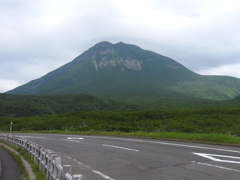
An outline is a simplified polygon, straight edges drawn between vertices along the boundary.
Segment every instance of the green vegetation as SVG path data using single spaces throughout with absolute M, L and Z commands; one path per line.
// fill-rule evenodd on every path
M 206 134 L 226 134 L 234 136 L 240 136 L 240 112 L 239 108 L 234 108 L 228 109 L 224 108 L 222 109 L 212 109 L 190 110 L 143 110 L 139 111 L 127 110 L 101 111 L 94 111 L 90 112 L 84 111 L 67 113 L 58 115 L 50 115 L 26 117 L 14 118 L 0 118 L 0 130 L 6 131 L 9 130 L 9 124 L 13 121 L 13 127 L 14 131 L 26 131 L 30 130 L 37 131 L 49 131 L 58 130 L 66 132 L 73 131 L 88 131 L 122 132 L 129 133 L 136 132 L 149 133 L 147 134 L 155 133 L 172 132 L 177 133 Z M 199 139 L 196 135 L 195 140 Z
M 218 101 L 195 98 L 184 95 L 179 94 L 175 94 L 171 96 L 167 96 L 155 97 L 154 95 L 154 100 L 149 98 L 144 101 L 144 97 L 139 96 L 138 99 L 142 101 L 141 105 L 136 103 L 131 103 L 127 101 L 117 101 L 100 98 L 88 95 L 64 95 L 44 96 L 22 95 L 16 95 L 0 94 L 0 117 L 9 117 L 11 118 L 16 117 L 33 116 L 50 115 L 61 114 L 69 112 L 80 111 L 99 111 L 106 110 L 104 111 L 117 110 L 132 110 L 155 109 L 164 109 L 168 110 L 173 109 L 197 109 L 220 108 L 235 108 L 239 107 L 240 103 L 239 97 L 232 100 Z
M 70 95 L 42 96 L 20 95 L 16 95 L 0 94 L 0 117 L 18 117 L 29 116 L 46 115 L 59 114 L 68 112 L 84 110 L 87 111 L 110 110 L 119 109 L 132 109 L 137 110 L 142 108 L 142 106 L 129 103 L 104 99 L 99 98 L 87 95 Z
M 29 153 L 28 154 L 26 150 L 19 148 L 16 149 L 19 153 L 31 166 L 33 171 L 36 176 L 36 179 L 39 180 L 44 180 L 46 179 L 46 175 L 43 171 L 39 171 L 39 164 L 35 163 L 34 162 L 32 158 L 31 160 L 31 155 Z

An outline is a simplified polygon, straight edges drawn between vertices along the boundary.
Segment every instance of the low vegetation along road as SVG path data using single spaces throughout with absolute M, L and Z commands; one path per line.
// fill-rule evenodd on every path
M 188 179 L 229 180 L 239 179 L 240 173 L 240 147 L 235 147 L 201 144 L 184 142 L 180 142 L 156 140 L 131 138 L 92 136 L 63 135 L 51 134 L 14 134 L 16 135 L 24 137 L 41 145 L 48 149 L 52 150 L 61 154 L 62 158 L 62 164 L 72 164 L 74 174 L 82 174 L 84 180 L 105 180 L 124 180 L 128 179 L 135 180 L 157 180 L 161 179 L 182 180 Z

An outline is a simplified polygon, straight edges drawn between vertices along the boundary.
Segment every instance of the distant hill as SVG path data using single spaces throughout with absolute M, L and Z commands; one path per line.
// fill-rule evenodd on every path
M 30 116 L 45 115 L 62 114 L 67 112 L 80 111 L 88 111 L 111 110 L 124 110 L 128 109 L 137 110 L 144 108 L 139 105 L 129 104 L 122 102 L 118 102 L 99 98 L 88 95 L 67 95 L 61 96 L 63 95 L 44 96 L 22 95 L 16 95 L 0 94 L 0 117 L 17 117 Z
M 232 102 L 236 102 L 234 103 L 240 104 L 240 95 L 230 100 Z
M 169 106 L 170 102 L 179 104 L 184 103 L 188 100 L 193 102 L 199 100 L 199 98 L 217 100 L 225 100 L 233 98 L 240 95 L 240 79 L 232 77 L 222 76 L 202 76 L 191 71 L 179 63 L 172 59 L 150 51 L 144 50 L 135 45 L 131 45 L 120 42 L 121 43 L 112 44 L 108 42 L 100 42 L 83 53 L 72 61 L 40 78 L 18 87 L 5 93 L 10 94 L 37 95 L 56 95 L 79 94 L 93 95 L 98 97 L 144 104 L 148 106 L 156 105 L 155 107 L 160 108 L 165 106 Z

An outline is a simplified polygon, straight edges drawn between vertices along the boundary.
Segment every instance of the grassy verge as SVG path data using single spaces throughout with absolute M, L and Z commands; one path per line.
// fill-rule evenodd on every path
M 28 161 L 32 168 L 34 173 L 36 176 L 37 180 L 44 180 L 46 179 L 46 175 L 43 171 L 39 171 L 39 164 L 33 163 L 35 162 L 31 159 L 31 155 L 29 153 L 28 154 L 26 150 L 19 148 L 15 149 L 23 156 L 26 161 Z
M 15 146 L 8 144 L 5 141 L 1 140 L 0 141 L 1 143 L 5 144 L 10 147 L 16 151 L 31 165 L 32 169 L 36 176 L 37 180 L 45 180 L 46 178 L 46 174 L 44 172 L 40 171 L 39 170 L 39 165 L 35 163 L 34 162 L 31 158 L 31 155 L 27 153 L 27 151 L 23 149 L 15 147 Z M 22 174 L 22 178 L 23 180 L 27 180 L 29 179 L 25 168 L 22 161 L 20 157 L 7 149 L 3 147 L 13 158 L 17 163 L 21 170 Z
M 184 141 L 197 142 L 213 144 L 218 144 L 235 145 L 240 146 L 240 137 L 227 134 L 207 133 L 189 133 L 169 132 L 131 132 L 129 133 L 117 131 L 115 132 L 93 131 L 67 131 L 54 130 L 50 131 L 18 131 L 18 133 L 48 133 L 65 134 L 86 135 L 90 135 L 111 136 L 132 137 L 142 138 L 157 139 Z

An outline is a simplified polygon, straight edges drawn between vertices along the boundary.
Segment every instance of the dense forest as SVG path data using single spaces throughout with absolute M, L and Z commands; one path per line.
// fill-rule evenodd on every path
M 199 98 L 195 98 L 183 96 L 174 96 L 174 98 L 168 97 L 162 98 L 157 101 L 152 102 L 149 100 L 139 104 L 127 101 L 117 101 L 111 100 L 104 98 L 100 98 L 88 95 L 47 95 L 43 96 L 23 95 L 16 95 L 0 94 L 0 117 L 20 117 L 29 116 L 50 115 L 61 114 L 69 112 L 80 111 L 90 111 L 113 110 L 129 110 L 160 109 L 164 109 L 168 110 L 173 109 L 197 109 L 220 108 L 233 108 L 240 107 L 240 98 L 238 97 L 232 100 L 224 100 L 220 101 L 214 100 L 208 100 Z
M 25 117 L 13 118 L 0 118 L 0 130 L 9 130 L 9 126 L 10 122 L 13 122 L 13 129 L 17 131 L 36 130 L 34 131 L 47 130 L 83 131 L 110 131 L 133 132 L 139 131 L 146 132 L 171 132 L 194 133 L 219 133 L 240 136 L 240 108 L 223 108 L 221 109 L 175 110 L 142 110 L 136 111 L 132 110 L 92 111 L 93 112 L 81 111 L 68 113 L 57 115 L 49 115 Z
M 139 110 L 144 108 L 142 106 L 131 103 L 103 99 L 88 95 L 66 95 L 44 96 L 18 95 L 0 94 L 0 117 L 19 117 L 28 116 L 49 115 L 60 114 L 68 112 L 85 110 L 83 111 L 115 110 L 118 109 L 124 110 L 127 109 Z

